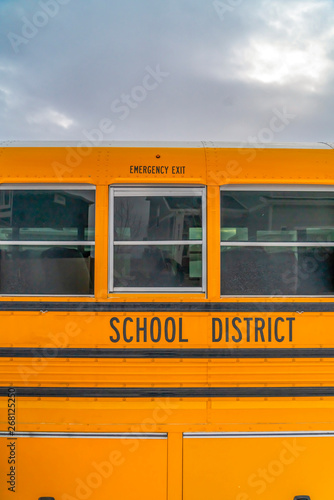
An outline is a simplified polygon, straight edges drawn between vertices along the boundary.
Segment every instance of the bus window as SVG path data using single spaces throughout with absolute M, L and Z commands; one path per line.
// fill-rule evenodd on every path
M 257 190 L 239 190 L 222 190 L 221 195 L 221 291 L 223 295 L 333 295 L 334 291 L 334 192 L 310 190 L 301 191 Z
M 205 208 L 203 188 L 120 188 L 110 187 L 112 213 L 110 218 L 112 226 L 110 233 L 111 239 L 111 265 L 110 290 L 125 291 L 204 291 L 203 269 L 204 249 L 205 219 L 203 215 Z
M 95 190 L 89 187 L 79 189 L 74 185 L 66 190 L 60 185 L 55 188 L 45 185 L 36 185 L 31 189 L 26 185 L 11 185 L 9 190 L 2 184 L 0 192 L 0 293 L 7 295 L 89 295 L 93 293 L 93 279 L 95 234 Z

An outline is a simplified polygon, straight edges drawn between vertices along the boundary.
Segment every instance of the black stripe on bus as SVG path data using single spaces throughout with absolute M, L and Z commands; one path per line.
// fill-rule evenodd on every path
M 162 348 L 158 349 L 142 348 L 128 348 L 124 349 L 112 348 L 59 348 L 55 346 L 53 347 L 37 348 L 24 348 L 20 347 L 6 348 L 0 348 L 0 357 L 17 358 L 166 358 L 192 359 L 230 358 L 254 358 L 330 358 L 334 357 L 334 348 L 279 348 L 275 349 L 237 348 L 239 349 L 229 348 L 224 349 L 218 348 L 192 348 L 176 349 Z
M 8 396 L 8 389 L 17 397 L 31 397 L 98 398 L 159 398 L 163 397 L 178 398 L 214 398 L 218 397 L 223 398 L 252 398 L 257 397 L 261 398 L 282 397 L 330 397 L 334 396 L 334 387 L 223 387 L 172 387 L 168 388 L 164 387 L 140 387 L 136 388 L 132 387 L 101 388 L 87 387 L 0 387 L 0 396 Z
M 150 313 L 159 312 L 179 313 L 186 312 L 228 313 L 257 312 L 262 312 L 266 313 L 275 312 L 334 312 L 334 302 L 214 302 L 135 302 L 62 302 L 20 301 L 0 301 L 0 311 L 13 311 L 22 312 L 26 311 L 55 312 L 108 312 L 112 313 L 123 312 L 146 312 Z

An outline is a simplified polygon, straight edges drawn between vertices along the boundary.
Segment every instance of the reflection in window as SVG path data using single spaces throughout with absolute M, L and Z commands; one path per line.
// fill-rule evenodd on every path
M 190 287 L 202 287 L 202 258 L 201 245 L 171 245 L 169 246 L 115 246 L 115 272 L 114 283 L 115 287 Z
M 236 191 L 221 192 L 221 289 L 223 295 L 334 295 L 334 193 L 321 191 L 317 192 L 303 191 Z
M 3 204 L 0 204 L 0 240 L 21 241 L 73 241 L 94 240 L 95 212 L 95 192 L 91 190 L 54 190 L 40 189 L 38 190 L 7 190 L 1 191 Z
M 95 190 L 88 189 L 52 190 L 42 184 L 39 189 L 30 190 L 21 188 L 0 191 L 0 294 L 47 295 L 88 295 L 93 293 L 95 205 Z
M 262 241 L 304 241 L 313 242 L 330 241 L 334 242 L 334 192 L 321 192 L 263 191 L 229 191 L 221 194 L 221 224 L 224 231 L 233 231 L 230 239 L 245 241 L 253 242 Z
M 40 295 L 85 295 L 93 293 L 93 269 L 94 247 L 86 246 L 79 248 L 75 246 L 40 246 L 30 245 L 10 246 L 0 245 L 0 268 L 1 294 Z
M 203 189 L 148 189 L 111 188 L 111 192 L 114 196 L 113 259 L 114 264 L 111 288 L 119 290 L 126 289 L 152 290 L 161 289 L 192 291 L 203 291 L 203 271 L 202 267 L 203 255 L 202 249 L 203 223 L 203 205 L 202 201 Z
M 130 240 L 137 241 L 193 240 L 197 239 L 201 240 L 202 218 L 201 197 L 189 197 L 141 196 L 136 197 L 115 197 L 115 212 L 114 235 L 115 241 Z

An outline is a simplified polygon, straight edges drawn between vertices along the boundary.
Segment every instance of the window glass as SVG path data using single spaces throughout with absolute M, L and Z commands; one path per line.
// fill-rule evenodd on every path
M 95 192 L 91 190 L 63 190 L 56 191 L 40 190 L 10 190 L 1 192 L 0 205 L 0 240 L 20 241 L 73 241 L 94 240 L 95 213 Z
M 334 241 L 334 192 L 308 192 L 258 191 L 254 192 L 242 191 L 221 193 L 221 220 L 223 231 L 234 230 L 229 239 L 237 241 L 245 241 L 245 235 L 248 242 L 265 241 L 306 241 L 310 242 L 325 241 Z
M 221 290 L 223 295 L 334 295 L 334 242 L 334 196 L 332 192 L 259 191 L 253 192 L 235 190 L 221 193 Z M 252 242 L 252 247 L 246 244 Z
M 151 246 L 115 246 L 115 271 L 114 286 L 119 287 L 200 287 L 202 284 L 202 258 L 201 245 L 167 245 L 161 246 L 153 245 Z
M 87 295 L 93 293 L 94 253 L 94 247 L 90 246 L 56 246 L 14 245 L 8 246 L 0 245 L 0 294 L 47 295 Z
M 137 197 L 115 197 L 115 211 L 114 234 L 115 241 L 124 241 L 128 240 L 137 241 L 192 240 L 202 239 L 201 229 L 202 227 L 202 216 L 201 197 L 153 196 L 139 196 Z
M 161 289 L 199 291 L 203 291 L 203 205 L 202 201 L 203 189 L 181 189 L 176 188 L 170 189 L 141 188 L 140 192 L 133 188 L 133 195 L 129 194 L 130 188 L 111 188 L 113 203 L 113 267 L 110 282 L 110 290 L 116 289 L 156 290 Z
M 221 231 L 221 240 L 224 241 L 248 241 L 248 228 L 240 227 L 241 228 L 235 227 L 237 228 L 222 228 Z
M 223 295 L 268 295 L 272 296 L 281 295 L 334 295 L 334 247 L 248 247 L 244 247 L 221 247 L 221 286 Z
M 48 190 L 46 186 L 39 189 L 0 190 L 0 294 L 47 295 L 89 295 L 93 293 L 94 285 L 95 191 L 91 189 L 83 190 L 60 190 Z

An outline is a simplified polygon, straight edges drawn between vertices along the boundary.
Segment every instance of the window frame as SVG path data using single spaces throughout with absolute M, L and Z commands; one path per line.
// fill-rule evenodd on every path
M 264 191 L 307 192 L 334 192 L 334 186 L 321 184 L 317 185 L 312 184 L 229 184 L 220 186 L 220 269 L 221 267 L 221 248 L 224 247 L 307 247 L 334 247 L 334 242 L 299 242 L 295 241 L 291 242 L 270 242 L 260 241 L 256 242 L 242 241 L 221 241 L 222 218 L 221 195 L 223 192 L 236 191 L 245 191 L 249 192 Z M 220 279 L 220 298 L 239 297 L 247 298 L 254 297 L 254 298 L 263 297 L 269 298 L 275 297 L 310 298 L 325 298 L 329 299 L 334 297 L 334 293 L 325 295 L 321 294 L 317 295 L 309 294 L 291 294 L 287 295 L 279 294 L 221 294 L 222 283 Z
M 43 246 L 54 247 L 58 246 L 63 247 L 76 245 L 95 247 L 96 237 L 95 233 L 96 227 L 96 186 L 92 184 L 76 183 L 0 183 L 0 192 L 12 190 L 13 191 L 64 191 L 68 190 L 75 191 L 95 191 L 95 203 L 94 240 L 58 240 L 60 241 L 54 240 L 0 240 L 0 246 Z M 7 297 L 80 297 L 95 297 L 95 291 L 91 294 L 65 294 L 45 293 L 41 294 L 31 293 L 27 294 L 17 293 L 10 294 L 4 293 L 0 293 L 0 296 Z M 93 290 L 95 290 L 95 281 L 93 284 Z
M 207 228 L 206 195 L 206 186 L 200 185 L 119 185 L 109 185 L 109 238 L 108 261 L 108 294 L 123 293 L 186 293 L 205 294 L 207 287 L 207 243 L 206 232 Z M 130 240 L 118 241 L 114 239 L 115 220 L 114 219 L 114 201 L 116 197 L 127 197 L 158 196 L 192 196 L 201 197 L 202 203 L 202 240 L 168 240 L 140 241 Z M 145 246 L 180 245 L 201 245 L 202 251 L 202 286 L 194 287 L 114 287 L 114 249 L 116 245 L 123 246 Z

